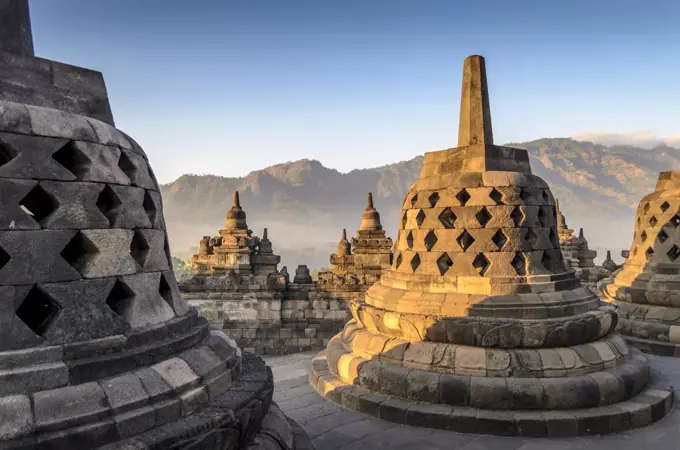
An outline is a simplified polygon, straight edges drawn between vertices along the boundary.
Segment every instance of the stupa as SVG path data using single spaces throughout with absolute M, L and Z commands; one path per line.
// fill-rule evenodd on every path
M 564 266 L 556 225 L 555 201 L 546 182 L 532 174 L 527 151 L 493 144 L 484 58 L 471 55 L 464 63 L 458 148 L 425 154 L 421 176 L 409 189 L 403 205 L 393 266 L 351 307 L 353 318 L 314 360 L 310 382 L 324 397 L 341 405 L 394 422 L 466 432 L 508 435 L 542 436 L 604 434 L 648 424 L 661 418 L 672 407 L 672 389 L 650 385 L 650 365 L 642 353 L 629 347 L 614 330 L 618 319 L 614 308 L 603 303 Z
M 621 270 L 613 278 L 600 282 L 599 287 L 603 298 L 613 302 L 618 306 L 619 318 L 618 330 L 630 344 L 647 352 L 668 356 L 680 356 L 680 171 L 661 172 L 654 191 L 641 199 L 636 215 L 635 232 L 631 248 Z
M 272 403 L 273 384 L 271 372 L 259 358 L 243 353 L 222 331 L 214 330 L 180 296 L 173 273 L 159 187 L 143 149 L 131 138 L 115 128 L 102 73 L 34 57 L 27 0 L 1 0 L 0 9 L 0 213 L 0 295 L 4 310 L 0 317 L 0 449 L 139 449 L 156 448 L 247 449 L 287 449 L 310 448 L 303 432 Z

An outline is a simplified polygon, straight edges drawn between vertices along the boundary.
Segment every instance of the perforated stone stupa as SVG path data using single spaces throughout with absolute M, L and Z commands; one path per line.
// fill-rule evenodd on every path
M 619 320 L 618 331 L 625 336 L 629 343 L 645 351 L 666 356 L 680 356 L 680 170 L 660 173 L 655 190 L 641 200 L 636 214 L 635 233 L 632 244 L 622 268 L 613 279 L 603 280 L 599 285 L 603 298 L 613 302 L 618 306 Z
M 145 154 L 135 141 L 114 127 L 102 74 L 34 57 L 27 0 L 1 0 L 0 9 L 0 266 L 0 449 L 36 449 L 258 448 L 275 449 L 309 448 L 302 431 L 272 403 L 273 384 L 271 371 L 258 359 L 242 352 L 222 331 L 212 330 L 181 297 L 173 274 L 159 187 Z
M 645 357 L 614 332 L 617 321 L 615 309 L 604 304 L 565 267 L 557 232 L 555 202 L 546 182 L 532 174 L 526 150 L 493 145 L 484 58 L 471 55 L 464 64 L 458 148 L 425 154 L 421 177 L 408 189 L 399 226 L 394 265 L 351 307 L 353 318 L 314 360 L 310 383 L 327 399 L 386 420 L 414 425 L 492 434 L 538 436 L 602 434 L 645 425 L 662 417 L 672 407 L 672 389 L 650 386 L 650 367 Z

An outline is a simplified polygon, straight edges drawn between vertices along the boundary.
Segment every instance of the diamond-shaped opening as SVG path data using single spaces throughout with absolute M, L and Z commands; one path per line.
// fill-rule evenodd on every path
M 482 207 L 482 208 L 476 215 L 476 217 L 478 221 L 482 227 L 485 227 L 492 218 L 492 216 L 489 212 L 486 207 Z
M 540 223 L 542 227 L 547 227 L 548 225 L 548 215 L 546 212 L 546 208 L 544 207 L 539 207 L 538 212 L 538 218 Z
M 139 231 L 135 231 L 133 238 L 131 242 L 129 251 L 134 260 L 142 267 L 144 267 L 147 258 L 149 254 L 149 247 L 148 243 L 143 235 Z
M 647 214 L 650 208 L 650 203 L 646 203 L 644 207 L 643 208 L 644 213 Z
M 634 247 L 632 251 L 632 256 L 634 257 L 636 256 L 638 252 L 638 248 L 636 247 Z
M 88 260 L 89 256 L 98 252 L 97 248 L 83 233 L 78 232 L 71 240 L 61 252 L 60 256 L 76 270 L 81 271 Z
M 452 260 L 447 253 L 443 253 L 437 260 L 437 265 L 441 275 L 443 276 L 453 265 L 453 261 Z
M 527 241 L 532 249 L 536 247 L 538 236 L 534 229 L 533 228 L 529 228 L 526 235 L 525 236 L 526 241 Z
M 466 189 L 462 189 L 456 196 L 456 197 L 459 201 L 461 206 L 464 206 L 471 197 L 467 191 Z
M 439 216 L 439 220 L 446 229 L 450 229 L 454 228 L 454 224 L 456 219 L 456 216 L 451 209 L 447 207 L 441 212 Z
M 470 233 L 466 230 L 465 229 L 457 239 L 458 244 L 460 245 L 463 250 L 464 251 L 465 251 L 473 244 L 475 240 Z
M 676 227 L 680 226 L 680 216 L 678 216 L 678 213 L 671 218 L 669 222 L 674 226 Z
M 646 231 L 643 231 L 640 236 L 642 242 L 645 242 L 647 238 L 647 236 Z
M 407 220 L 408 220 L 407 211 L 404 211 L 402 218 L 402 229 L 404 229 L 406 228 Z
M 438 202 L 440 198 L 439 194 L 436 191 L 429 196 L 428 200 L 431 207 L 434 208 Z
M 668 238 L 668 237 L 667 233 L 663 230 L 661 230 L 657 236 L 657 238 L 661 244 L 662 243 L 665 242 Z
M 400 266 L 403 260 L 402 254 L 400 253 L 399 253 L 395 261 L 396 266 L 394 267 L 398 269 Z
M 511 262 L 511 263 L 513 267 L 519 276 L 525 276 L 526 274 L 526 261 L 522 253 L 517 253 Z
M 662 211 L 662 212 L 666 212 L 670 206 L 670 204 L 668 202 L 664 201 L 660 207 Z
M 418 195 L 416 192 L 411 199 L 411 207 L 414 208 L 417 201 Z
M 23 211 L 30 215 L 40 224 L 58 208 L 58 202 L 39 185 L 36 185 L 19 203 L 19 205 Z
M 41 290 L 38 286 L 34 286 L 29 292 L 16 310 L 16 315 L 37 335 L 44 336 L 57 317 L 61 308 L 56 302 Z
M 511 218 L 513 219 L 514 225 L 515 227 L 519 227 L 522 222 L 524 218 L 524 214 L 523 213 L 519 207 L 514 207 L 514 208 L 511 214 Z
M 547 271 L 552 271 L 553 263 L 553 258 L 551 254 L 547 251 L 544 250 L 542 256 L 541 263 Z
M 410 230 L 406 238 L 407 245 L 410 250 L 413 246 L 414 240 L 413 235 L 411 231 Z
M 419 254 L 416 253 L 411 260 L 410 265 L 411 263 L 412 270 L 415 272 L 419 266 L 421 262 Z
M 646 250 L 645 254 L 647 259 L 650 259 L 654 254 L 654 250 L 650 247 Z
M 482 254 L 480 252 L 475 258 L 473 262 L 473 266 L 481 276 L 483 276 L 487 270 L 490 265 L 490 261 Z
M 6 164 L 7 164 L 18 156 L 17 152 L 14 151 L 11 147 L 4 143 L 0 142 L 0 168 Z
M 159 287 L 159 293 L 166 303 L 172 307 L 172 290 L 164 274 L 161 274 L 160 278 Z
M 502 193 L 497 190 L 496 188 L 492 188 L 492 189 L 489 195 L 491 199 L 495 202 L 496 205 L 502 205 L 502 197 L 503 197 Z
M 0 271 L 11 259 L 10 255 L 7 253 L 0 246 Z
M 169 240 L 167 234 L 166 235 L 164 241 L 164 251 L 170 267 L 172 267 L 173 266 L 172 261 L 172 257 L 169 244 Z
M 137 168 L 129 157 L 122 149 L 118 163 L 119 168 L 123 171 L 130 180 L 134 179 Z
M 657 223 L 658 222 L 655 216 L 652 216 L 649 221 L 650 224 L 653 228 Z
M 550 204 L 550 196 L 547 189 L 545 189 L 542 191 L 543 201 L 546 205 Z
M 430 230 L 425 237 L 424 241 L 427 251 L 429 251 L 433 248 L 436 243 L 438 239 L 436 235 L 433 230 Z
M 549 238 L 554 248 L 559 248 L 560 244 L 559 243 L 559 237 L 554 227 L 551 227 L 549 233 Z
M 100 211 L 109 219 L 110 225 L 114 222 L 116 214 L 118 213 L 118 209 L 123 205 L 121 201 L 114 191 L 109 185 L 105 185 L 97 200 L 96 204 Z
M 118 315 L 124 318 L 128 316 L 132 307 L 135 296 L 134 292 L 123 282 L 117 279 L 106 300 L 107 305 Z
M 143 207 L 146 212 L 149 218 L 152 228 L 154 225 L 157 213 L 157 209 L 153 199 L 149 192 L 150 191 L 145 191 L 144 199 L 143 203 Z
M 422 209 L 421 209 L 417 215 L 416 217 L 416 221 L 419 227 L 420 226 L 423 224 L 423 223 L 426 217 L 426 215 Z
M 494 235 L 491 239 L 498 248 L 498 250 L 502 250 L 503 247 L 506 243 L 508 239 L 504 232 L 500 229 L 494 234 Z
M 52 158 L 78 178 L 81 178 L 87 171 L 91 161 L 77 148 L 73 142 L 69 142 L 54 153 L 52 154 Z
M 680 249 L 677 245 L 673 245 L 669 250 L 667 254 L 671 261 L 675 261 L 680 255 Z

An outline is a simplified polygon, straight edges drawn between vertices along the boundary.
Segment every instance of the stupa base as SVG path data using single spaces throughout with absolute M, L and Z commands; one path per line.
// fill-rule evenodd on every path
M 251 354 L 243 353 L 241 378 L 227 390 L 192 415 L 170 422 L 128 439 L 100 447 L 99 450 L 115 450 L 182 449 L 188 448 L 205 449 L 215 449 L 302 450 L 315 450 L 310 439 L 296 422 L 286 417 L 272 400 L 273 390 L 273 379 L 270 371 L 261 359 Z
M 442 429 L 465 433 L 487 434 L 505 436 L 548 437 L 559 437 L 609 434 L 646 426 L 663 418 L 671 409 L 674 403 L 673 390 L 670 386 L 649 386 L 630 399 L 613 405 L 567 410 L 493 410 L 416 401 L 374 392 L 346 382 L 329 371 L 326 355 L 327 350 L 314 357 L 310 383 L 317 392 L 325 398 L 347 409 L 365 413 L 391 422 L 422 427 Z

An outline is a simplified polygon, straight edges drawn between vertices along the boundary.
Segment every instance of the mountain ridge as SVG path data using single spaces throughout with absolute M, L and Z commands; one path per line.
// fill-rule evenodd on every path
M 234 191 L 239 190 L 243 208 L 248 215 L 248 223 L 257 234 L 266 226 L 276 249 L 280 248 L 285 264 L 306 263 L 312 266 L 325 265 L 344 227 L 351 235 L 358 226 L 365 204 L 367 192 L 372 192 L 384 227 L 395 238 L 398 214 L 409 186 L 419 177 L 423 155 L 410 159 L 372 168 L 355 169 L 345 173 L 326 167 L 316 159 L 304 159 L 277 164 L 253 171 L 242 177 L 223 177 L 215 175 L 184 175 L 172 182 L 161 186 L 166 220 L 173 252 L 183 258 L 187 257 L 203 235 L 214 235 L 221 227 L 225 213 L 231 206 Z M 620 145 L 610 147 L 569 138 L 544 138 L 526 142 L 505 144 L 526 149 L 529 154 L 533 172 L 548 182 L 572 228 L 583 227 L 591 244 L 603 247 L 626 248 L 632 235 L 634 211 L 641 197 L 652 190 L 660 171 L 680 169 L 680 150 L 664 145 L 649 149 Z M 286 261 L 285 251 L 302 250 L 311 260 Z

